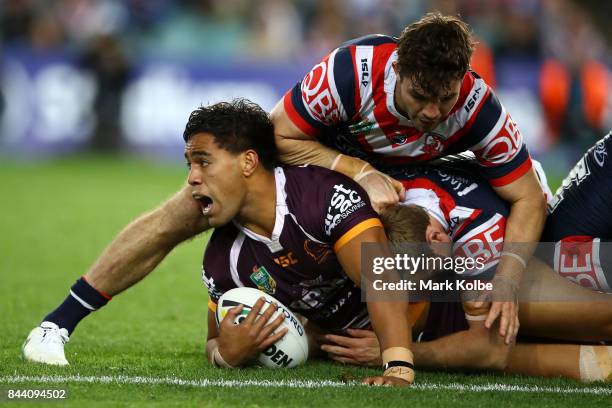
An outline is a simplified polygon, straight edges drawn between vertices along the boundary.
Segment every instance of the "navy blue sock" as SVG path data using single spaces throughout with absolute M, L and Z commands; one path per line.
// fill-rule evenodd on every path
M 65 328 L 71 334 L 79 322 L 90 313 L 105 305 L 111 299 L 110 296 L 104 294 L 98 291 L 86 282 L 85 278 L 79 278 L 71 288 L 70 293 L 60 306 L 45 317 L 42 321 L 49 321 L 55 323 L 61 328 Z

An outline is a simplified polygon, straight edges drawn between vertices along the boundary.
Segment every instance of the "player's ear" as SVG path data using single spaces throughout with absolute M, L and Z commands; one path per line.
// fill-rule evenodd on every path
M 446 233 L 433 226 L 431 222 L 427 228 L 425 232 L 425 236 L 426 242 L 431 244 L 434 243 L 447 243 L 451 240 Z
M 259 165 L 259 158 L 257 153 L 254 150 L 250 149 L 241 154 L 241 163 L 243 175 L 247 177 L 253 174 Z
M 392 62 L 392 67 L 394 71 L 396 76 L 399 78 L 399 66 L 397 60 Z

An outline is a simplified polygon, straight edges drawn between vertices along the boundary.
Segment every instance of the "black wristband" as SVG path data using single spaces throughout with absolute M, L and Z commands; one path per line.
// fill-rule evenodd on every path
M 383 365 L 383 371 L 385 371 L 390 368 L 397 367 L 405 367 L 414 370 L 414 365 L 408 361 L 394 360 L 395 361 L 390 361 Z

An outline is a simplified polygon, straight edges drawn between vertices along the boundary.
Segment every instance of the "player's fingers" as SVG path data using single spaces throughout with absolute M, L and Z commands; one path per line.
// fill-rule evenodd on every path
M 505 337 L 508 332 L 509 326 L 511 323 L 511 319 L 509 318 L 510 310 L 509 306 L 507 302 L 503 302 L 501 305 L 500 321 L 499 334 L 504 337 Z
M 328 357 L 332 360 L 345 364 L 360 365 L 360 363 L 356 360 L 352 358 L 338 356 L 334 354 L 328 354 Z
M 376 376 L 378 377 L 367 377 L 363 382 L 364 384 L 373 385 L 383 385 L 385 380 L 384 377 L 380 376 Z
M 259 314 L 262 307 L 265 302 L 265 298 L 261 297 L 255 302 L 251 310 L 243 322 L 243 324 L 253 324 L 256 318 Z
M 258 349 L 260 350 L 264 350 L 281 339 L 288 332 L 288 328 L 284 327 L 276 333 L 275 333 L 270 336 L 269 336 L 259 344 Z
M 286 315 L 282 314 L 276 317 L 272 322 L 261 329 L 261 330 L 258 335 L 257 340 L 257 342 L 262 341 L 266 338 L 279 327 L 283 323 L 285 319 L 285 316 Z
M 487 329 L 490 328 L 498 317 L 500 313 L 500 304 L 497 302 L 493 302 L 490 310 L 486 320 L 485 321 L 485 326 Z
M 517 332 L 516 326 L 518 322 L 516 310 L 516 306 L 511 302 L 509 309 L 510 311 L 508 316 L 509 322 L 508 331 L 507 331 L 505 340 L 506 344 L 511 344 L 516 335 L 516 330 Z
M 325 340 L 343 346 L 347 347 L 351 347 L 359 345 L 360 341 L 360 340 L 349 337 L 343 336 L 335 335 L 327 334 L 329 335 L 325 335 Z
M 515 340 L 517 336 L 519 331 L 520 325 L 520 321 L 518 317 L 518 312 L 517 310 L 517 315 L 515 321 L 514 334 L 513 336 Z
M 339 346 L 329 345 L 325 344 L 320 346 L 321 350 L 329 354 L 332 354 L 337 356 L 346 357 L 353 357 L 353 354 L 351 349 Z
M 241 304 L 239 305 L 234 307 L 228 310 L 227 313 L 223 319 L 221 323 L 221 326 L 233 326 L 237 315 L 241 312 L 244 306 L 245 305 Z
M 400 201 L 404 201 L 406 192 L 404 185 L 399 181 L 393 178 L 390 178 L 392 183 L 392 185 L 396 192 Z
M 376 335 L 373 330 L 353 329 L 349 328 L 348 330 L 347 328 L 347 333 L 354 337 L 359 338 L 371 338 L 376 337 Z
M 257 320 L 255 321 L 254 326 L 257 330 L 261 330 L 266 324 L 275 312 L 276 312 L 277 308 L 277 303 L 272 303 L 274 304 L 269 304 L 265 310 Z

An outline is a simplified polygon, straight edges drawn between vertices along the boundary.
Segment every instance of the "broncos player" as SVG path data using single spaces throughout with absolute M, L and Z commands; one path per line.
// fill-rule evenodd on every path
M 414 381 L 408 302 L 370 302 L 362 304 L 358 286 L 361 282 L 361 244 L 367 242 L 385 244 L 387 239 L 378 216 L 370 206 L 367 196 L 357 183 L 336 172 L 314 166 L 276 168 L 276 149 L 272 124 L 267 114 L 258 106 L 243 99 L 229 103 L 220 103 L 193 111 L 185 128 L 185 155 L 190 169 L 188 179 L 191 196 L 207 226 L 215 228 L 204 261 L 204 275 L 213 303 L 222 292 L 236 286 L 260 287 L 319 323 L 328 321 L 343 325 L 357 324 L 358 320 L 368 318 L 380 339 L 385 371 L 379 376 L 364 379 L 366 384 L 406 386 Z M 210 311 L 207 352 L 212 364 L 229 367 L 241 365 L 253 354 L 278 340 L 284 332 L 272 333 L 282 320 L 277 320 L 266 326 L 269 315 L 256 319 L 261 300 L 241 325 L 224 325 L 217 331 L 214 316 Z M 103 294 L 93 289 L 88 280 L 80 279 L 73 288 L 65 303 L 45 319 L 59 327 L 58 321 L 73 328 L 88 306 L 96 305 Z M 45 326 L 33 330 L 24 346 L 25 357 L 36 361 L 47 350 L 44 345 L 55 337 L 60 342 L 53 330 L 45 331 Z M 320 247 L 321 251 L 311 251 L 311 247 Z

